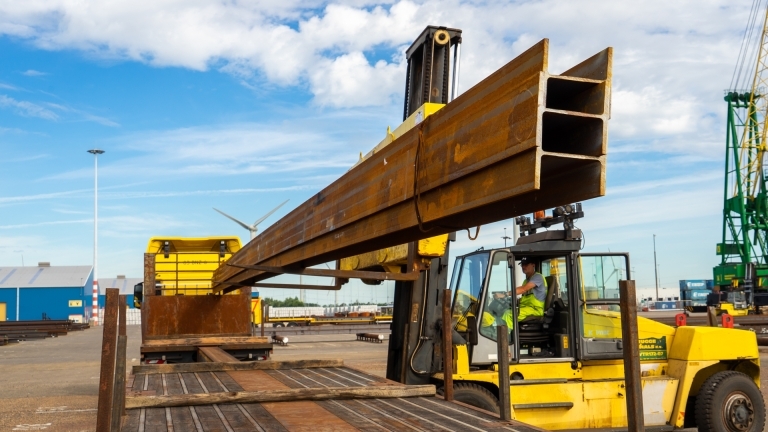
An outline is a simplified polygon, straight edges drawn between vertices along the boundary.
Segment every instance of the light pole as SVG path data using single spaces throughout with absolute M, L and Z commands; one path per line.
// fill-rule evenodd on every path
M 655 301 L 659 301 L 658 288 L 658 282 L 659 284 L 658 275 L 658 268 L 656 256 L 656 245 L 655 241 L 657 235 L 653 234 L 654 257 L 655 281 L 656 291 L 656 296 Z
M 508 229 L 505 226 L 504 231 L 504 236 L 501 238 L 504 239 L 504 246 L 506 249 L 507 245 L 507 240 L 511 239 L 511 237 L 507 236 L 506 230 Z
M 92 149 L 87 152 L 94 155 L 94 244 L 93 267 L 93 281 L 92 304 L 92 318 L 94 325 L 98 325 L 98 308 L 99 292 L 97 272 L 97 259 L 98 219 L 98 163 L 97 165 L 98 155 L 105 153 L 105 150 L 96 149 Z

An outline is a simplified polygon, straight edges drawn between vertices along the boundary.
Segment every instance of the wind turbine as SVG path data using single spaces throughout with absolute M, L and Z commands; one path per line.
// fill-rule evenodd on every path
M 286 200 L 259 219 L 255 221 L 251 226 L 213 207 L 214 210 L 238 224 L 249 231 L 251 241 L 255 236 L 255 235 L 258 230 L 257 226 L 290 200 Z

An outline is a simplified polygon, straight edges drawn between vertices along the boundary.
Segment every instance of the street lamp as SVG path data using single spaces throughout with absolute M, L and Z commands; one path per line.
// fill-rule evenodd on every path
M 93 268 L 93 282 L 92 305 L 92 317 L 94 325 L 98 325 L 98 308 L 99 292 L 97 272 L 97 246 L 98 209 L 97 205 L 98 201 L 98 197 L 97 193 L 98 187 L 98 164 L 97 166 L 98 155 L 105 153 L 105 150 L 96 149 L 92 149 L 87 152 L 94 155 L 94 245 Z

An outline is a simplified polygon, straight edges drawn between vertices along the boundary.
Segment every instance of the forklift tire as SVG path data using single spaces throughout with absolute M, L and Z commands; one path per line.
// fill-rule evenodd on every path
M 454 399 L 461 402 L 483 409 L 490 412 L 498 414 L 500 413 L 499 402 L 496 396 L 487 389 L 479 385 L 472 383 L 464 383 L 460 382 L 454 384 Z
M 727 432 L 762 432 L 765 424 L 765 406 L 762 394 L 751 378 L 741 372 L 731 371 L 722 371 L 716 373 L 707 379 L 702 386 L 696 399 L 696 423 L 700 432 L 720 431 Z

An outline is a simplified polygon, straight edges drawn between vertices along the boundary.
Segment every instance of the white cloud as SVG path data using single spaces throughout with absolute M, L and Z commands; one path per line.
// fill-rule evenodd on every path
M 22 75 L 33 77 L 44 76 L 49 74 L 47 73 L 31 69 L 28 70 L 22 73 Z
M 37 104 L 27 101 L 21 101 L 4 95 L 0 95 L 0 107 L 6 107 L 12 109 L 23 116 L 32 117 L 37 117 L 48 120 L 56 120 L 60 117 L 56 113 Z
M 624 138 L 670 137 L 680 145 L 658 144 L 653 150 L 671 153 L 709 152 L 720 143 L 704 138 L 721 130 L 724 109 L 720 94 L 728 85 L 750 4 L 716 0 L 704 3 L 691 0 L 674 2 L 658 0 L 631 4 L 593 0 L 578 2 L 546 1 L 473 3 L 455 0 L 391 1 L 346 0 L 328 3 L 316 1 L 254 1 L 213 3 L 201 0 L 82 2 L 76 0 L 30 1 L 0 4 L 0 33 L 23 38 L 46 50 L 76 49 L 96 56 L 144 62 L 159 67 L 175 66 L 198 70 L 217 69 L 238 76 L 247 87 L 261 88 L 267 85 L 307 86 L 318 105 L 334 107 L 386 105 L 401 97 L 404 69 L 401 58 L 391 58 L 411 42 L 428 23 L 464 29 L 464 40 L 461 88 L 466 89 L 545 36 L 551 39 L 550 70 L 559 72 L 609 45 L 615 47 L 613 137 Z

